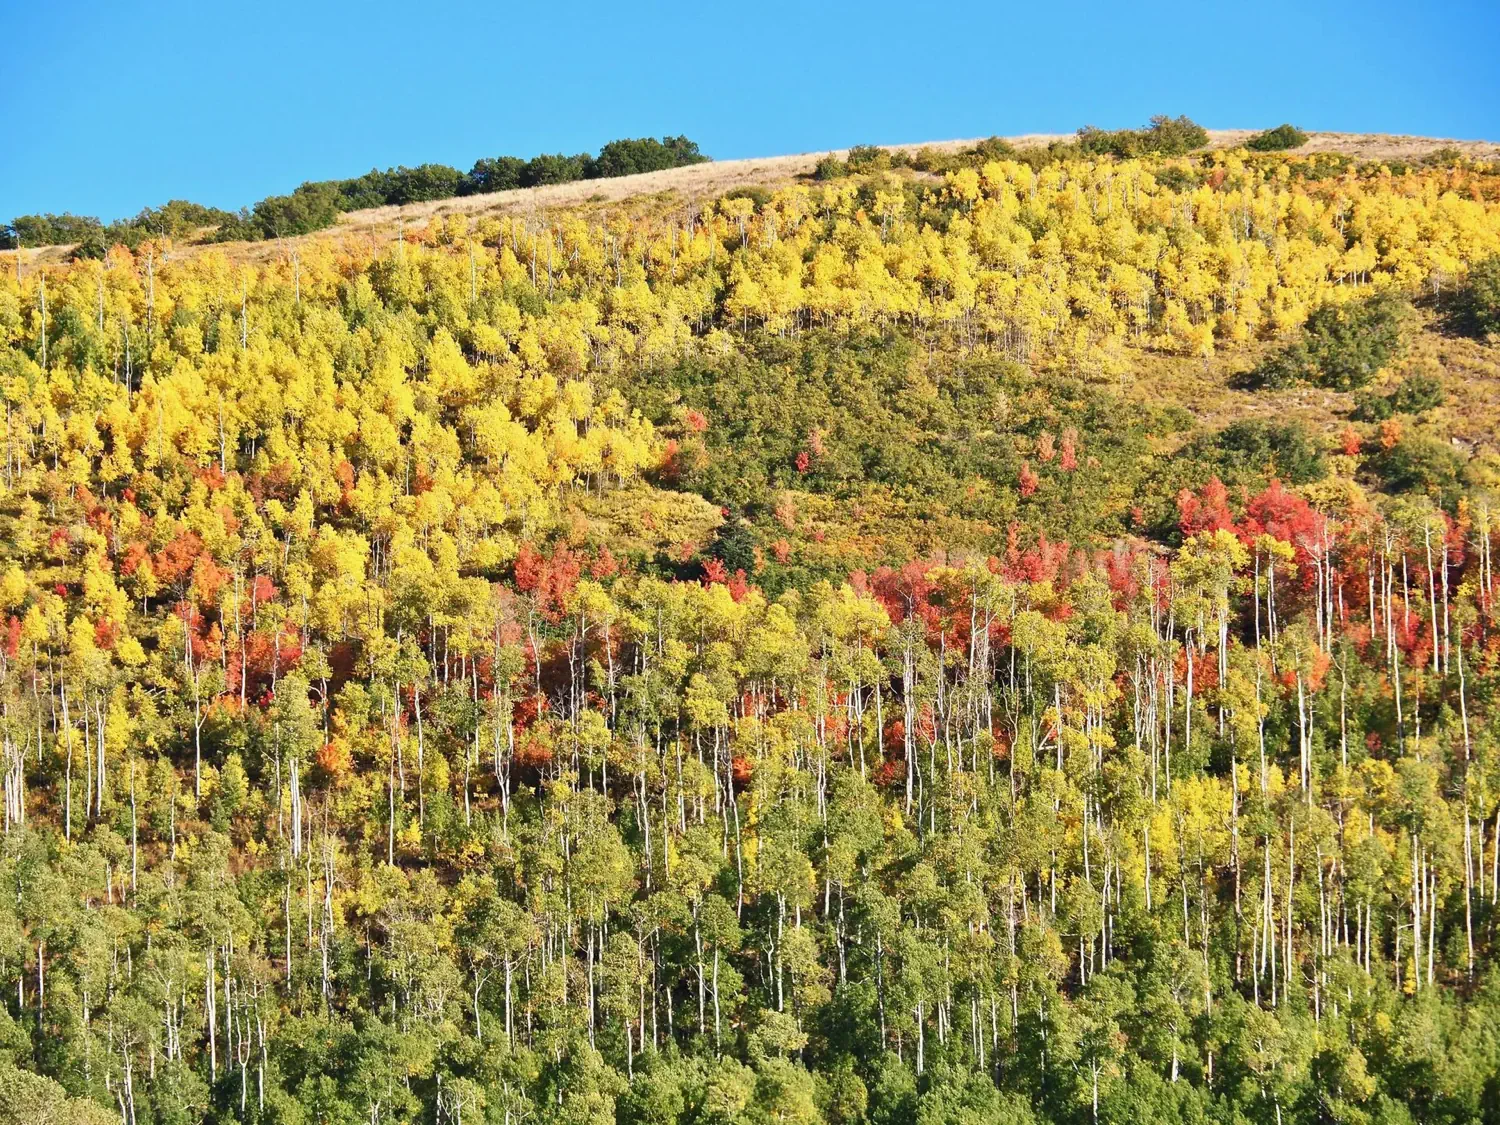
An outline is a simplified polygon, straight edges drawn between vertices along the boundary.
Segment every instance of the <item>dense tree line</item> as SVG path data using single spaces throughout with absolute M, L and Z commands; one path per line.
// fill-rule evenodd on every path
M 1108 131 L 1089 125 L 1079 130 L 1077 143 L 1082 152 L 1092 155 L 1110 155 L 1127 158 L 1150 154 L 1168 156 L 1177 156 L 1208 145 L 1208 135 L 1205 129 L 1184 115 L 1173 118 L 1166 115 L 1156 115 L 1145 128 Z
M 987 162 L 920 186 L 868 175 L 682 209 L 483 219 L 440 216 L 387 247 L 303 239 L 263 266 L 150 241 L 94 261 L 0 277 L 0 799 L 0 1113 L 86 1123 L 751 1123 L 1487 1121 L 1499 1112 L 1500 765 L 1493 450 L 1460 455 L 1411 413 L 1349 424 L 1335 439 L 1287 417 L 1201 422 L 1121 392 L 1133 364 L 1168 354 L 1206 361 L 1279 333 L 1321 362 L 1372 297 L 1463 284 L 1464 309 L 1483 301 L 1500 227 L 1494 174 L 1467 167 L 1309 183 L 1223 153 L 1202 181 L 1177 185 L 1161 161 Z
M 174 200 L 160 207 L 144 209 L 135 217 L 107 224 L 88 216 L 42 214 L 18 217 L 0 229 L 0 249 L 75 244 L 75 257 L 100 258 L 113 245 L 123 245 L 134 250 L 147 240 L 179 240 L 188 238 L 202 229 L 233 221 L 235 217 L 229 212 L 180 200 Z
M 311 232 L 331 225 L 340 212 L 387 205 L 398 205 L 489 192 L 649 172 L 707 161 L 695 142 L 679 137 L 612 140 L 596 155 L 541 154 L 528 160 L 508 156 L 480 159 L 467 174 L 450 167 L 433 164 L 376 171 L 348 180 L 305 183 L 290 195 L 269 197 L 218 230 L 219 241 L 280 237 Z
M 146 210 L 134 219 L 104 225 L 97 219 L 70 214 L 19 216 L 0 230 L 0 249 L 77 243 L 77 257 L 100 257 L 114 243 L 136 248 L 144 238 L 179 239 L 212 226 L 218 241 L 276 238 L 308 233 L 331 226 L 341 212 L 388 205 L 399 205 L 509 189 L 657 171 L 707 161 L 696 143 L 683 136 L 662 138 L 619 139 L 607 143 L 597 155 L 541 154 L 528 160 L 507 156 L 479 159 L 467 173 L 438 163 L 373 171 L 352 179 L 306 182 L 289 195 L 270 196 L 237 214 L 181 201 Z

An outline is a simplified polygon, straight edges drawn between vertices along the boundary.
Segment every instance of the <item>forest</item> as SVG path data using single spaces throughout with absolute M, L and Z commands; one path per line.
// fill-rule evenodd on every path
M 1500 371 L 1500 166 L 1447 154 L 1409 167 L 1279 151 L 1291 141 L 1214 151 L 1166 118 L 1111 142 L 1091 133 L 1040 160 L 994 145 L 940 167 L 867 147 L 786 186 L 477 214 L 439 212 L 386 238 L 296 237 L 262 258 L 154 233 L 66 263 L 0 272 L 0 791 L 0 1121 L 138 1125 L 591 1125 L 1500 1122 L 1500 622 L 1494 588 L 1500 478 L 1493 391 Z

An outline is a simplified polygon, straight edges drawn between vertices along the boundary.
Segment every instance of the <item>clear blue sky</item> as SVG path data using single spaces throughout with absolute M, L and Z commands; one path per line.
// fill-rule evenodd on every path
M 311 180 L 357 174 L 371 167 L 437 161 L 466 168 L 479 156 L 593 149 L 612 137 L 686 133 L 716 158 L 778 154 L 841 146 L 1140 124 L 1153 112 L 1186 113 L 1210 127 L 1263 127 L 1289 120 L 1309 128 L 1500 139 L 1500 1 L 1191 3 L 1045 2 L 850 3 L 718 2 L 465 2 L 326 4 L 309 1 L 123 3 L 119 0 L 0 0 L 6 32 L 0 52 L 0 215 L 66 210 L 114 219 L 175 197 L 233 208 Z

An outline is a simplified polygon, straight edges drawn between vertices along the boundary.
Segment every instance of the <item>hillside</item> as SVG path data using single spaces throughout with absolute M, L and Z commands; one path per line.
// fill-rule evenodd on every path
M 344 213 L 333 231 L 281 239 L 271 243 L 218 243 L 236 260 L 265 261 L 310 238 L 331 236 L 396 237 L 406 224 L 421 224 L 436 214 L 491 215 L 531 213 L 553 209 L 647 200 L 669 206 L 711 199 L 747 186 L 774 189 L 810 176 L 823 158 L 844 159 L 850 150 L 842 149 L 789 155 L 714 161 L 656 172 L 474 195 L 414 204 L 361 209 Z M 1398 160 L 1417 161 L 1439 149 L 1451 149 L 1475 160 L 1500 158 L 1500 142 L 1458 140 L 1379 134 L 1312 132 L 1297 154 L 1334 153 L 1362 161 Z M 955 153 L 972 149 L 986 138 L 886 145 L 887 151 L 914 154 L 922 152 Z M 65 262 L 73 247 L 67 244 L 26 251 L 0 251 L 0 261 L 20 257 L 22 264 Z M 999 138 L 1020 150 L 1073 140 L 1073 134 L 1025 134 Z M 1209 130 L 1210 149 L 1233 149 L 1254 135 L 1253 129 Z
M 1315 134 L 1296 152 L 1246 152 L 1247 132 L 1219 132 L 1202 151 L 1133 155 L 1035 137 L 727 162 L 342 214 L 333 228 L 277 242 L 144 241 L 75 260 L 57 246 L 0 269 L 0 798 L 0 1121 L 75 1123 L 857 1125 L 1489 1121 L 1500 1101 L 1500 631 L 1493 562 L 1500 526 L 1500 149 L 1409 138 Z
M 599 182 L 584 182 L 494 193 L 411 208 L 408 219 L 424 218 L 435 211 L 475 214 L 529 207 L 561 207 L 601 201 L 613 202 L 638 196 L 652 196 L 668 192 L 687 200 L 711 198 L 744 186 L 779 187 L 812 173 L 823 158 L 844 159 L 848 148 L 783 156 L 727 160 Z M 1451 140 L 1378 134 L 1313 132 L 1297 153 L 1338 153 L 1362 160 L 1419 159 L 1438 148 L 1452 147 L 1478 160 L 1500 157 L 1500 142 Z M 882 145 L 889 151 L 915 154 L 922 151 L 957 152 L 971 149 L 987 138 Z M 384 229 L 392 219 L 389 209 L 382 208 L 348 214 L 347 225 L 354 230 Z M 1073 134 L 1025 134 L 999 138 L 1019 150 L 1073 140 Z M 1253 135 L 1253 130 L 1209 130 L 1211 149 L 1233 149 Z

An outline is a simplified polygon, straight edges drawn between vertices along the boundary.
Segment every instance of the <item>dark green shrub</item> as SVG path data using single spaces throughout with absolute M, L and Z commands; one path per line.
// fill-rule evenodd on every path
M 1316 379 L 1316 368 L 1303 342 L 1297 341 L 1270 354 L 1254 369 L 1243 378 L 1243 385 L 1257 389 L 1284 389 L 1312 382 Z
M 477 161 L 465 178 L 460 193 L 464 195 L 481 194 L 518 188 L 521 184 L 521 177 L 526 161 L 514 156 L 503 156 L 495 158 L 487 158 Z
M 754 185 L 748 185 L 733 189 L 724 195 L 723 199 L 737 199 L 742 198 L 751 200 L 755 205 L 757 209 L 765 207 L 773 198 L 773 192 L 766 188 Z
M 910 157 L 910 166 L 919 171 L 937 174 L 945 173 L 967 165 L 970 159 L 961 154 L 943 153 L 929 147 L 924 147 Z
M 1472 266 L 1459 296 L 1457 316 L 1459 327 L 1465 332 L 1481 337 L 1500 332 L 1500 254 L 1486 259 Z
M 753 528 L 742 516 L 737 508 L 730 505 L 722 522 L 716 531 L 708 552 L 711 556 L 720 560 L 730 574 L 737 570 L 754 571 L 756 560 L 755 556 L 756 540 Z
M 400 205 L 449 198 L 461 193 L 467 177 L 456 168 L 438 164 L 425 164 L 412 168 L 402 166 L 382 171 L 374 169 L 360 177 L 337 182 L 343 201 L 342 210 L 354 210 L 387 205 Z
M 1184 154 L 1207 145 L 1209 138 L 1205 129 L 1184 115 L 1174 118 L 1157 114 L 1146 128 L 1108 131 L 1092 126 L 1086 126 L 1078 130 L 1077 146 L 1082 153 L 1090 155 L 1113 155 L 1123 159 L 1150 154 L 1171 156 Z
M 846 160 L 849 171 L 862 173 L 889 169 L 892 165 L 892 154 L 886 149 L 871 145 L 857 145 L 850 148 Z
M 331 181 L 342 197 L 340 210 L 356 210 L 386 205 L 390 198 L 395 170 L 372 169 L 364 175 L 340 181 Z
M 1174 119 L 1162 114 L 1152 118 L 1146 133 L 1146 151 L 1166 155 L 1180 155 L 1205 146 L 1209 143 L 1208 131 L 1183 114 Z
M 400 167 L 385 174 L 384 203 L 398 205 L 450 198 L 459 194 L 465 177 L 458 169 L 438 164 L 425 164 L 412 168 Z
M 1293 484 L 1302 484 L 1323 479 L 1327 474 L 1327 467 L 1317 442 L 1301 424 L 1248 419 L 1229 425 L 1212 439 L 1211 448 L 1215 450 L 1226 479 L 1244 479 L 1245 475 L 1275 477 Z
M 1168 188 L 1174 192 L 1180 193 L 1195 188 L 1200 182 L 1199 176 L 1190 169 L 1176 165 L 1169 165 L 1157 169 L 1154 174 L 1157 183 Z
M 1336 391 L 1355 391 L 1364 385 L 1402 351 L 1401 333 L 1405 302 L 1393 293 L 1381 293 L 1360 301 L 1322 304 L 1310 314 L 1304 326 L 1301 339 L 1268 357 L 1248 378 L 1252 385 L 1273 388 L 1309 383 Z
M 520 186 L 529 187 L 571 182 L 584 178 L 592 158 L 587 153 L 570 156 L 559 154 L 541 154 L 526 162 L 520 176 Z
M 103 228 L 98 218 L 65 213 L 60 215 L 46 214 L 18 216 L 0 230 L 0 249 L 80 243 Z
M 1361 387 L 1401 352 L 1401 331 L 1404 302 L 1395 294 L 1383 293 L 1361 301 L 1341 304 L 1325 304 L 1314 310 L 1304 327 L 1304 340 L 1317 373 L 1314 381 L 1328 389 L 1347 391 Z
M 90 259 L 94 260 L 103 259 L 107 253 L 111 244 L 102 231 L 91 231 L 74 247 L 69 256 L 70 260 Z
M 1451 168 L 1461 164 L 1465 158 L 1463 152 L 1454 146 L 1449 145 L 1438 148 L 1427 154 L 1422 159 L 1422 164 L 1429 167 Z
M 219 239 L 250 236 L 262 238 L 275 238 L 307 233 L 332 225 L 341 211 L 346 209 L 339 182 L 304 183 L 293 194 L 268 197 L 255 204 L 242 233 L 237 223 L 220 228 Z
M 1358 395 L 1352 416 L 1357 420 L 1371 422 L 1383 421 L 1397 414 L 1419 415 L 1442 405 L 1446 398 L 1441 380 L 1434 375 L 1419 373 L 1406 377 L 1390 395 L 1367 393 Z
M 818 161 L 813 176 L 820 181 L 826 181 L 840 178 L 848 174 L 849 169 L 845 162 L 833 156 L 826 156 Z
M 1091 125 L 1085 125 L 1077 131 L 1077 146 L 1083 153 L 1091 155 L 1114 155 L 1124 158 L 1139 155 L 1138 134 L 1131 130 L 1107 131 Z
M 1400 439 L 1392 448 L 1382 451 L 1368 462 L 1385 489 L 1394 492 L 1420 492 L 1445 502 L 1454 499 L 1465 462 L 1463 456 L 1449 444 L 1435 437 L 1424 434 L 1408 434 Z
M 1288 169 L 1293 177 L 1311 182 L 1342 177 L 1358 166 L 1353 157 L 1342 153 L 1310 153 L 1305 157 L 1289 164 Z
M 1262 152 L 1283 151 L 1298 148 L 1306 144 L 1308 137 L 1306 133 L 1291 124 L 1283 124 L 1275 128 L 1263 131 L 1250 138 L 1246 143 L 1247 147 L 1253 150 Z
M 1416 373 L 1405 378 L 1390 396 L 1394 413 L 1419 414 L 1438 407 L 1444 403 L 1446 397 L 1440 378 L 1430 374 Z
M 1395 411 L 1391 396 L 1370 392 L 1361 392 L 1356 397 L 1356 405 L 1350 416 L 1356 421 L 1369 422 L 1380 422 L 1392 417 Z
M 697 144 L 683 135 L 658 139 L 652 138 L 620 139 L 609 142 L 601 149 L 588 171 L 588 178 L 602 178 L 644 173 L 705 162 L 709 159 L 701 153 Z
M 973 150 L 974 155 L 982 161 L 1002 160 L 1013 158 L 1017 150 L 1007 141 L 995 135 L 977 144 Z

